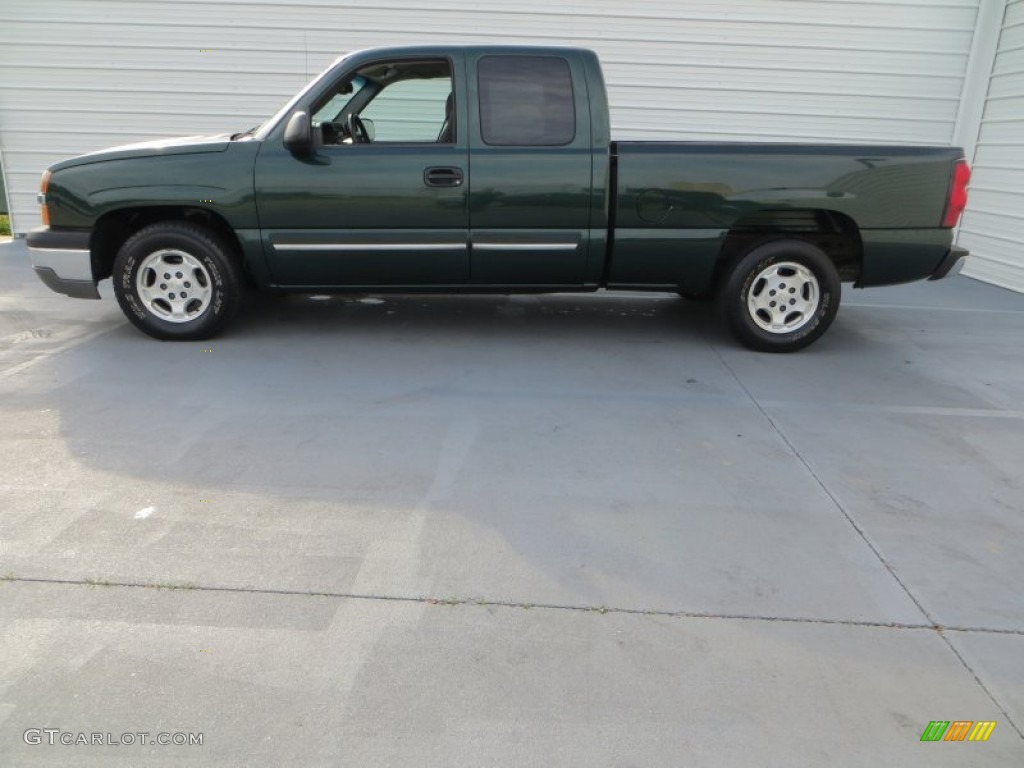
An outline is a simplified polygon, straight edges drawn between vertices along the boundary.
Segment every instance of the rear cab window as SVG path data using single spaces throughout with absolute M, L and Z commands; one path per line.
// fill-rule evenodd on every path
M 576 138 L 576 112 L 571 72 L 568 59 L 555 56 L 491 55 L 481 58 L 478 64 L 479 105 L 481 137 L 484 143 L 491 146 L 567 146 Z

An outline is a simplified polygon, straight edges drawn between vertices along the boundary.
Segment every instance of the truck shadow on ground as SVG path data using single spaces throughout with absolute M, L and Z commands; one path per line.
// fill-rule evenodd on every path
M 525 331 L 546 336 L 591 335 L 596 340 L 608 334 L 621 338 L 636 336 L 638 342 L 664 338 L 664 333 L 679 341 L 730 342 L 730 337 L 717 323 L 713 304 L 687 301 L 671 294 L 628 295 L 600 294 L 496 295 L 464 294 L 383 294 L 360 296 L 315 294 L 282 296 L 252 295 L 228 333 L 234 338 L 277 337 L 296 333 L 330 334 L 393 331 L 414 334 L 422 339 L 437 332 L 462 334 L 487 333 L 516 335 Z
M 11 570 L 64 577 L 345 592 L 354 588 L 364 555 L 394 537 L 419 564 L 392 586 L 400 594 L 559 600 L 599 605 L 615 603 L 633 587 L 655 606 L 707 607 L 690 589 L 724 573 L 741 592 L 756 581 L 746 565 L 708 560 L 701 542 L 725 535 L 740 553 L 756 549 L 756 538 L 776 523 L 758 515 L 754 533 L 736 499 L 751 495 L 789 459 L 717 353 L 719 343 L 738 347 L 716 321 L 712 307 L 669 296 L 414 296 L 322 299 L 297 296 L 253 302 L 224 337 L 195 343 L 156 343 L 126 325 L 63 354 L 53 362 L 60 386 L 35 406 L 57 410 L 61 441 L 50 465 L 75 491 L 52 497 L 50 542 Z M 746 439 L 755 447 L 752 462 L 737 476 L 730 452 Z M 778 374 L 793 366 L 793 357 L 760 356 Z M 790 506 L 806 508 L 805 487 L 799 484 Z M 751 601 L 762 600 L 775 587 L 754 586 Z M 142 523 L 134 513 L 152 506 L 156 511 Z M 726 534 L 706 521 L 723 517 Z M 694 500 L 684 503 L 677 493 L 685 487 Z M 517 586 L 517 573 L 535 574 Z M 619 585 L 610 594 L 603 578 Z

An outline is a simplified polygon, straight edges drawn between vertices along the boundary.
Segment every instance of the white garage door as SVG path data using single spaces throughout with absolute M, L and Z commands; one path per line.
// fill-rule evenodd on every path
M 36 0 L 7 10 L 0 28 L 0 140 L 6 162 L 16 231 L 23 232 L 39 223 L 34 197 L 42 169 L 59 158 L 115 144 L 155 137 L 243 130 L 259 122 L 341 52 L 371 45 L 425 42 L 525 42 L 586 45 L 597 50 L 604 60 L 613 106 L 613 125 L 616 138 L 656 138 L 950 144 L 979 0 L 816 0 L 524 0 L 500 5 L 469 0 L 378 0 L 279 2 L 268 0 L 184 0 L 121 2 L 102 0 Z
M 1024 0 L 1010 0 L 1007 6 L 975 156 L 969 208 L 961 227 L 960 242 L 974 253 L 966 272 L 971 276 L 1024 292 Z

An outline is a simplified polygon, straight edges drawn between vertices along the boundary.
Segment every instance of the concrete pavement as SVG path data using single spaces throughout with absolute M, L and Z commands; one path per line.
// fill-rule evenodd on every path
M 929 765 L 1009 766 L 1024 763 L 1024 563 L 1024 354 L 1024 297 L 965 279 L 846 294 L 836 325 L 819 344 L 794 356 L 759 355 L 740 348 L 716 325 L 708 308 L 665 296 L 286 298 L 253 303 L 227 335 L 207 343 L 159 344 L 129 327 L 112 300 L 80 302 L 52 294 L 31 274 L 22 242 L 0 247 L 0 575 L 0 765 L 692 765 L 696 766 Z M 29 728 L 58 728 L 67 733 L 203 732 L 202 746 L 25 744 Z M 930 720 L 993 720 L 999 723 L 987 743 L 920 743 Z

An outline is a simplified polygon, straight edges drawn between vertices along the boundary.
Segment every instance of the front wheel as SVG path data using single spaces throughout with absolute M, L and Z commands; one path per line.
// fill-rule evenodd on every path
M 113 287 L 121 309 L 134 325 L 152 337 L 164 340 L 199 340 L 212 337 L 228 323 L 239 307 L 243 288 L 240 272 L 229 248 L 218 235 L 203 227 L 178 220 L 149 225 L 131 236 L 121 247 L 113 264 Z
M 739 340 L 752 349 L 773 352 L 791 352 L 806 347 L 822 336 L 834 320 L 840 304 L 841 282 L 836 268 L 827 255 L 814 245 L 800 240 L 779 240 L 766 243 L 754 248 L 735 265 L 718 296 L 719 308 L 724 320 Z

